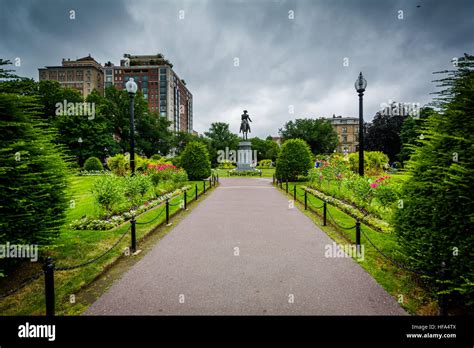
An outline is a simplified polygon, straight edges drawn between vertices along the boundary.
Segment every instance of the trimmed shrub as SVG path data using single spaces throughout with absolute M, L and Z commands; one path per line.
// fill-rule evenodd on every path
M 188 143 L 184 149 L 181 155 L 181 162 L 182 166 L 185 170 L 190 180 L 201 180 L 210 176 L 211 174 L 211 163 L 209 158 L 209 154 L 206 146 L 202 143 L 193 141 Z
M 231 162 L 233 161 L 228 160 L 224 160 L 218 164 L 217 168 L 222 169 L 234 169 L 236 166 Z
M 90 157 L 85 161 L 84 166 L 84 170 L 89 171 L 101 171 L 103 170 L 103 166 L 99 159 L 96 157 Z
M 304 176 L 308 174 L 308 170 L 313 167 L 312 154 L 311 149 L 305 141 L 300 139 L 291 139 L 284 142 L 282 146 L 276 162 L 276 176 L 284 180 L 289 179 L 287 180 L 293 181 L 297 179 L 300 174 Z
M 265 168 L 269 169 L 267 168 L 272 168 L 272 160 L 268 159 L 265 159 L 260 161 L 259 160 L 257 168 L 261 168 L 261 169 Z

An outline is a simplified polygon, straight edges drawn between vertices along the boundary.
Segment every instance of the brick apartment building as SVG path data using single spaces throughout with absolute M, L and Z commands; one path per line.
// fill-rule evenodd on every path
M 89 56 L 78 59 L 77 60 L 63 59 L 61 66 L 47 66 L 44 68 L 39 68 L 39 81 L 50 80 L 58 81 L 62 87 L 72 88 L 78 90 L 82 95 L 85 98 L 95 89 L 103 95 L 103 75 L 104 77 L 102 66 L 93 58 L 89 54 Z
M 125 54 L 118 67 L 108 61 L 103 67 L 90 55 L 76 60 L 62 59 L 62 66 L 49 66 L 39 69 L 39 80 L 54 80 L 59 82 L 62 87 L 76 88 L 85 98 L 95 89 L 103 96 L 104 89 L 110 86 L 114 86 L 118 89 L 123 90 L 129 78 L 133 77 L 144 97 L 148 102 L 149 111 L 154 112 L 171 121 L 170 130 L 193 133 L 193 101 L 192 96 L 185 83 L 173 70 L 173 66 L 162 54 L 152 55 L 135 55 Z
M 187 88 L 184 80 L 180 79 L 178 75 L 172 69 L 173 65 L 160 54 L 154 55 L 135 55 L 125 54 L 123 59 L 120 62 L 120 66 L 115 66 L 109 62 L 104 65 L 105 87 L 114 86 L 118 89 L 125 89 L 125 85 L 129 78 L 133 77 L 144 97 L 148 102 L 149 110 L 157 113 L 162 117 L 166 117 L 171 123 L 171 130 L 176 131 L 193 132 L 193 102 L 192 95 Z

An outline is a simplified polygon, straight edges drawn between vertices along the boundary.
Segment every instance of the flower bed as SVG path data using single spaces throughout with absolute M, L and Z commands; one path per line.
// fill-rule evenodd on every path
M 72 221 L 69 226 L 73 230 L 109 230 L 120 225 L 129 220 L 134 216 L 137 216 L 161 204 L 164 200 L 173 198 L 183 192 L 191 186 L 185 186 L 183 187 L 163 195 L 151 201 L 146 202 L 135 209 L 127 211 L 117 215 L 112 216 L 108 218 L 94 219 L 86 217 Z
M 321 200 L 325 201 L 336 207 L 348 215 L 353 217 L 358 218 L 364 223 L 370 227 L 381 232 L 390 233 L 392 230 L 391 226 L 386 222 L 368 214 L 347 203 L 341 201 L 333 197 L 327 195 L 317 190 L 310 188 L 306 186 L 302 186 L 302 188 Z
M 255 170 L 244 170 L 240 171 L 233 169 L 235 170 L 232 170 L 228 171 L 229 176 L 260 176 L 262 175 L 262 171 L 257 169 Z

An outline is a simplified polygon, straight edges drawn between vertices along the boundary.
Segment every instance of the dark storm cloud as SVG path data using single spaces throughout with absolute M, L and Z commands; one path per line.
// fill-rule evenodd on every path
M 363 71 L 368 81 L 365 103 L 365 115 L 370 119 L 383 103 L 391 100 L 426 103 L 432 99 L 429 93 L 435 90 L 432 72 L 450 68 L 450 58 L 472 51 L 474 46 L 472 17 L 474 1 L 405 0 L 401 1 L 357 0 L 315 1 L 309 0 L 287 1 L 198 1 L 48 1 L 1 1 L 0 24 L 1 33 L 0 56 L 11 59 L 22 57 L 22 65 L 18 70 L 19 74 L 37 78 L 37 67 L 60 64 L 61 58 L 76 58 L 90 54 L 102 63 L 109 60 L 117 64 L 124 53 L 140 54 L 161 52 L 173 62 L 175 70 L 187 83 L 194 97 L 194 128 L 202 133 L 215 120 L 230 122 L 233 130 L 237 131 L 241 110 L 246 107 L 254 118 L 254 136 L 276 135 L 278 129 L 289 119 L 300 117 L 317 117 L 338 114 L 353 116 L 357 114 L 357 98 L 353 85 L 359 71 Z M 76 20 L 69 20 L 70 9 L 76 10 Z M 184 19 L 179 19 L 179 10 L 184 10 Z M 289 11 L 294 11 L 294 19 L 289 19 Z M 349 60 L 349 66 L 342 65 L 345 58 Z M 398 19 L 399 11 L 403 11 L 403 19 Z M 240 66 L 233 66 L 237 57 Z M 292 105 L 294 113 L 288 113 Z

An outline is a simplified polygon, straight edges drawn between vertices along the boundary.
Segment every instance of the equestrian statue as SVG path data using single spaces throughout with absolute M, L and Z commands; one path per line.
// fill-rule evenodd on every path
M 247 113 L 247 110 L 242 111 L 244 112 L 241 116 L 241 124 L 240 128 L 239 133 L 242 132 L 242 138 L 243 140 L 247 140 L 248 139 L 247 136 L 250 131 L 251 133 L 249 121 L 250 122 L 252 122 L 252 121 Z

